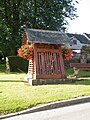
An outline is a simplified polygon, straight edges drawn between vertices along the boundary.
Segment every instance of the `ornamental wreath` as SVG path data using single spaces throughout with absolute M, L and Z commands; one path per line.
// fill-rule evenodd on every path
M 72 52 L 72 50 L 68 48 L 62 48 L 62 55 L 64 60 L 68 60 L 73 57 L 71 56 L 73 55 Z
M 16 55 L 24 58 L 28 60 L 31 60 L 33 57 L 33 49 L 32 45 L 30 45 L 24 44 L 26 45 L 22 45 L 20 49 L 19 47 L 18 51 L 17 49 L 18 55 Z

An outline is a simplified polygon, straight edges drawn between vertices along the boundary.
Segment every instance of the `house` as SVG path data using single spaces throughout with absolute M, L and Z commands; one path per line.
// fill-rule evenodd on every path
M 67 33 L 67 34 L 70 39 L 70 43 L 68 47 L 74 50 L 81 50 L 82 46 L 90 46 L 90 42 L 89 37 L 88 39 L 85 35 L 77 34 L 73 34 Z
M 90 34 L 86 33 L 83 33 L 83 34 L 86 38 L 90 40 Z
M 90 34 L 85 34 L 87 33 L 80 35 L 82 34 L 73 34 L 67 33 L 67 34 L 70 39 L 70 45 L 69 43 L 68 47 L 73 50 L 73 57 L 76 58 L 80 58 L 81 54 L 80 56 L 82 46 L 90 46 Z
M 58 31 L 41 30 L 35 29 L 25 29 L 25 33 L 23 39 L 23 44 L 31 44 L 33 47 L 34 51 L 34 55 L 33 59 L 29 60 L 28 75 L 28 79 L 30 84 L 32 85 L 36 84 L 40 84 L 44 83 L 45 84 L 50 83 L 48 82 L 54 83 L 53 80 L 51 81 L 45 79 L 55 79 L 64 78 L 66 77 L 64 69 L 64 64 L 62 55 L 61 46 L 70 42 L 70 40 L 66 34 L 62 32 Z M 59 84 L 59 81 L 58 82 Z

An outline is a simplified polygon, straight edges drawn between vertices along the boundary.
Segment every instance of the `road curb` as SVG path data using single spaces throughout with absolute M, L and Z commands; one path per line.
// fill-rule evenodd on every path
M 10 114 L 6 115 L 0 116 L 0 119 L 3 119 L 15 116 L 25 114 L 27 114 L 40 111 L 48 110 L 62 107 L 73 105 L 83 103 L 90 102 L 90 96 L 86 96 L 88 97 L 80 97 L 72 99 L 60 101 L 50 103 L 35 107 L 25 110 L 24 110 L 20 112 Z

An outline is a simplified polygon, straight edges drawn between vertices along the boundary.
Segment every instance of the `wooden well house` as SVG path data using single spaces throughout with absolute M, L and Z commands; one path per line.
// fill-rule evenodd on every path
M 26 31 L 24 35 L 24 39 L 23 43 L 26 44 L 32 44 L 34 51 L 34 56 L 30 61 L 29 59 L 28 74 L 28 78 L 29 82 L 31 85 L 38 84 L 42 84 L 55 83 L 54 79 L 55 80 L 57 80 L 61 78 L 65 78 L 66 77 L 64 69 L 64 64 L 62 54 L 61 47 L 63 44 L 67 44 L 67 43 L 69 39 L 65 33 L 58 31 L 49 31 L 45 30 L 31 29 L 26 29 Z

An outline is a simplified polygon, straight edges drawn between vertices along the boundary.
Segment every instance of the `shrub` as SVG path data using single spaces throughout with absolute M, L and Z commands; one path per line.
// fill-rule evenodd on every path
M 28 61 L 27 60 L 22 58 L 18 56 L 8 56 L 6 59 L 6 69 L 11 72 L 18 72 L 16 71 L 27 72 L 28 70 Z
M 69 60 L 64 60 L 64 65 L 66 69 L 70 68 L 70 63 L 79 63 L 81 61 L 77 58 L 72 58 Z

